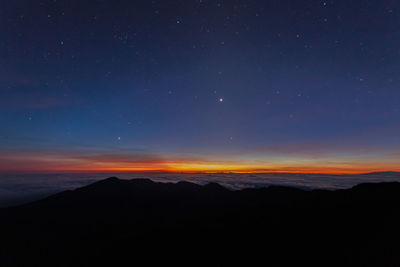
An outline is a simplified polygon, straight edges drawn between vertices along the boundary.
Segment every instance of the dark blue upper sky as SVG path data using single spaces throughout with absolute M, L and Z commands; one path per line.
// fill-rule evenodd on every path
M 0 170 L 64 170 L 101 169 L 136 170 L 247 170 L 320 171 L 339 172 L 399 169 L 400 153 L 400 3 L 394 0 L 372 1 L 238 1 L 185 0 L 177 1 L 71 1 L 61 0 L 45 1 L 18 0 L 1 3 L 0 15 Z

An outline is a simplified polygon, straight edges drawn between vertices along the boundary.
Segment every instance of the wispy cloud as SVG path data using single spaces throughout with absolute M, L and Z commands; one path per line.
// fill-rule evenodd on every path
M 43 109 L 48 108 L 65 106 L 69 103 L 68 99 L 62 96 L 51 96 L 35 92 L 31 93 L 11 92 L 13 93 L 4 94 L 0 99 L 0 104 L 2 107 L 13 108 L 20 108 L 39 109 Z

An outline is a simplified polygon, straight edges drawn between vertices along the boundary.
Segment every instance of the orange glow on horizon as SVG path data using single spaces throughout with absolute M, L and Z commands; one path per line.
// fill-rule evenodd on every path
M 350 158 L 330 158 L 329 156 L 323 159 L 317 159 L 309 157 L 296 157 L 276 158 L 272 157 L 261 160 L 256 157 L 243 159 L 231 157 L 224 159 L 218 158 L 211 159 L 183 157 L 159 157 L 146 155 L 79 153 L 55 153 L 36 151 L 10 152 L 0 154 L 0 172 L 33 172 L 37 173 L 44 172 L 119 172 L 144 172 L 189 173 L 294 173 L 327 174 L 356 174 L 385 171 L 400 171 L 400 166 L 398 163 L 398 157 L 392 157 L 360 158 L 356 157 Z
M 185 166 L 177 166 L 179 167 L 160 169 L 146 167 L 138 168 L 125 167 L 91 168 L 64 168 L 62 169 L 56 168 L 40 170 L 33 170 L 33 172 L 50 172 L 71 173 L 75 172 L 90 173 L 158 173 L 234 173 L 239 174 L 270 173 L 284 173 L 315 174 L 324 174 L 337 175 L 346 174 L 353 175 L 373 172 L 394 171 L 400 171 L 400 169 L 393 168 L 389 169 L 374 168 L 368 169 L 342 169 L 314 168 L 284 169 L 268 169 L 256 168 L 252 169 L 248 168 L 232 168 L 232 166 L 221 168 L 220 166 L 212 168 L 192 168 Z

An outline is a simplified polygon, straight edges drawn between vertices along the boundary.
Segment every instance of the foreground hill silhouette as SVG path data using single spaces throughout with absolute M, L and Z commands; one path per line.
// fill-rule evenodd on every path
M 267 188 L 232 191 L 214 183 L 203 186 L 186 182 L 172 183 L 156 183 L 146 179 L 123 180 L 113 177 L 70 191 L 66 191 L 29 204 L 0 210 L 0 266 L 143 266 L 167 264 L 186 266 L 230 266 L 234 265 L 251 266 L 296 266 L 302 264 L 318 266 L 400 266 L 399 248 L 400 244 L 400 183 L 361 184 L 347 190 L 328 191 L 322 190 L 306 191 L 294 188 L 273 186 Z

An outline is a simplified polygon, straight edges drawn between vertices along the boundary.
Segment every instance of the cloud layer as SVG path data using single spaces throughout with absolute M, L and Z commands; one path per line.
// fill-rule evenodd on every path
M 60 191 L 77 188 L 108 177 L 115 176 L 125 179 L 142 178 L 148 178 L 158 182 L 170 182 L 187 181 L 200 184 L 206 184 L 210 182 L 216 182 L 228 188 L 235 190 L 246 188 L 263 187 L 271 185 L 280 185 L 297 187 L 307 189 L 321 188 L 326 189 L 341 189 L 350 187 L 360 183 L 369 182 L 400 181 L 400 174 L 396 173 L 357 175 L 306 174 L 296 173 L 262 173 L 246 174 L 224 173 L 115 173 L 69 173 L 55 174 L 44 173 L 40 174 L 0 174 L 0 206 L 6 206 L 10 204 L 15 204 L 52 194 Z

